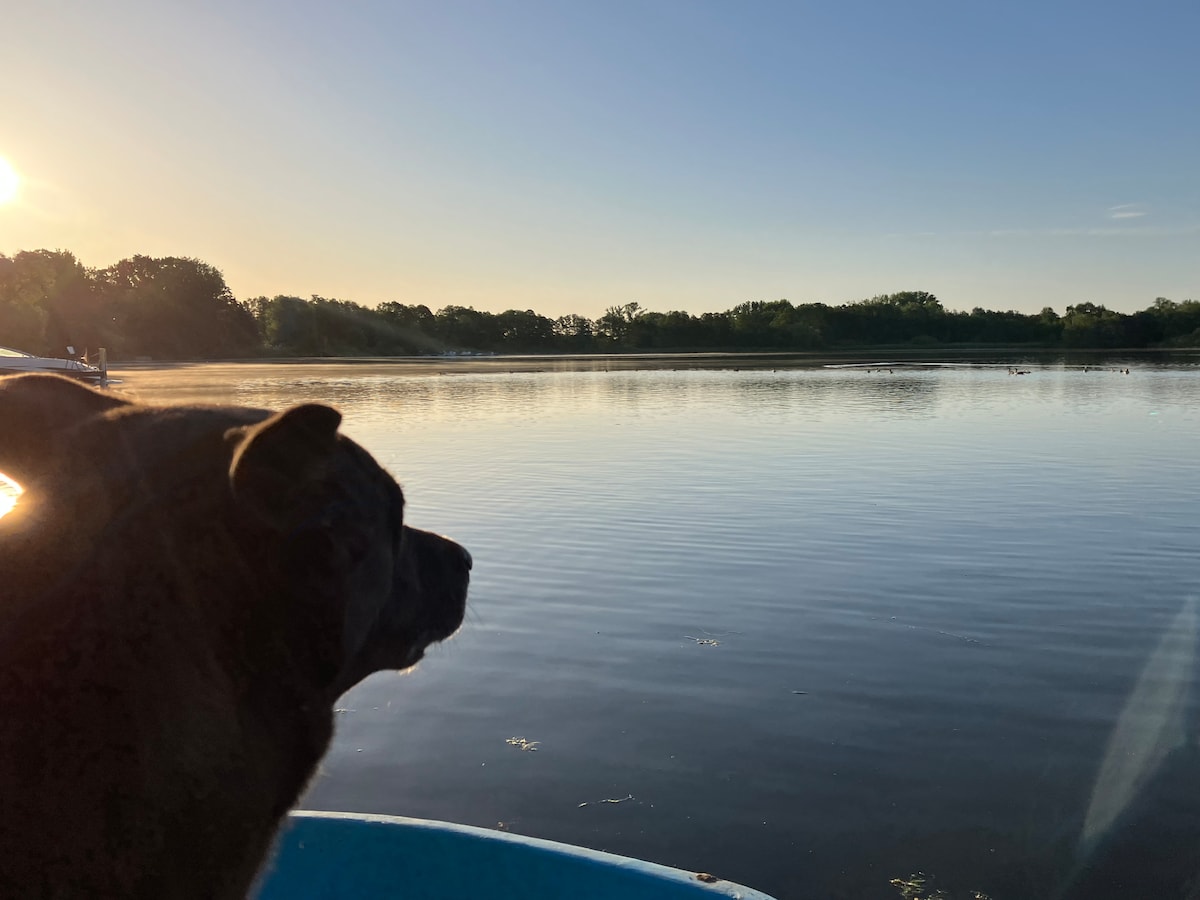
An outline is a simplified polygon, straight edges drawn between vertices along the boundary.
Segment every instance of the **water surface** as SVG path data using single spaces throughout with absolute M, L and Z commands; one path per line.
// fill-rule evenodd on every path
M 719 874 L 786 898 L 897 898 L 889 880 L 923 870 L 952 891 L 984 890 L 996 900 L 1067 896 L 1141 896 L 1168 859 L 1187 860 L 1156 897 L 1181 896 L 1200 834 L 1194 662 L 1200 495 L 1200 376 L 1192 361 L 1135 362 L 1129 374 L 1048 364 L 1012 377 L 1005 366 L 891 370 L 747 367 L 728 360 L 676 371 L 548 362 L 537 372 L 474 367 L 218 365 L 126 371 L 122 387 L 150 400 L 210 400 L 274 407 L 316 399 L 342 408 L 346 429 L 405 484 L 410 524 L 454 535 L 476 558 L 468 624 L 410 675 L 378 674 L 344 697 L 336 742 L 304 801 L 305 806 L 447 819 L 565 841 Z M 1112 746 L 1132 764 L 1105 763 Z M 518 736 L 537 743 L 535 752 L 507 742 Z

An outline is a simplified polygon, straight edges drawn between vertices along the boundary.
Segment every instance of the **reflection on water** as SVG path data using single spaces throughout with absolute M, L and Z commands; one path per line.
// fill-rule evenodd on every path
M 1147 858 L 1162 872 L 1157 897 L 1184 896 L 1195 865 L 1197 748 L 1193 650 L 1198 583 L 1200 399 L 1196 368 L 1134 360 L 1130 376 L 1056 366 L 1011 378 L 1004 367 L 880 372 L 743 364 L 734 361 L 635 371 L 602 361 L 538 363 L 543 372 L 507 372 L 501 359 L 483 366 L 224 366 L 126 371 L 122 386 L 148 399 L 221 401 L 273 407 L 317 399 L 341 406 L 347 430 L 403 480 L 412 524 L 454 535 L 476 558 L 467 628 L 411 675 L 373 677 L 343 698 L 336 744 L 304 802 L 311 806 L 435 817 L 559 839 L 723 875 L 788 898 L 896 898 L 890 880 L 924 870 L 953 891 L 982 890 L 996 900 L 1108 896 L 1098 884 L 1130 884 Z M 539 742 L 537 754 L 513 749 L 512 736 Z

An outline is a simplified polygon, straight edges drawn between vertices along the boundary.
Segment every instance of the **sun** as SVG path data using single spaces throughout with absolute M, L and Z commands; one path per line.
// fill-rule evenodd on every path
M 16 504 L 20 495 L 23 491 L 21 487 L 17 483 L 0 472 L 0 517 L 2 517 L 10 511 Z
M 0 205 L 9 202 L 16 196 L 20 181 L 18 174 L 6 159 L 0 156 Z

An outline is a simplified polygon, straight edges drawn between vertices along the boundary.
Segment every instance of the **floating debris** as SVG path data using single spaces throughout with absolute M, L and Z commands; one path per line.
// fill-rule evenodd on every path
M 902 900 L 955 900 L 955 898 L 969 898 L 969 900 L 992 900 L 987 894 L 973 890 L 962 893 L 958 892 L 952 893 L 940 887 L 935 888 L 930 882 L 936 882 L 936 878 L 917 872 L 905 879 L 899 878 L 892 878 L 889 883 L 898 890 Z
M 711 646 L 715 647 L 720 645 L 720 641 L 712 638 L 701 638 L 689 635 L 685 635 L 684 637 L 694 641 L 700 646 Z
M 598 801 L 584 802 L 578 804 L 577 808 L 581 808 L 589 805 L 602 804 L 615 804 L 635 799 L 631 793 L 625 797 L 621 798 L 617 798 L 603 799 Z
M 506 743 L 510 745 L 515 746 L 524 751 L 535 751 L 539 748 L 536 746 L 542 742 L 538 741 L 530 741 L 523 737 L 511 737 L 506 739 Z

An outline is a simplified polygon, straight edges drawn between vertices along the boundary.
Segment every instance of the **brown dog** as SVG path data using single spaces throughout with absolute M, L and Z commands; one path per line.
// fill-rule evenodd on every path
M 334 700 L 371 672 L 413 666 L 429 644 L 452 635 L 462 619 L 471 557 L 448 539 L 404 526 L 401 488 L 365 451 L 337 432 L 341 416 L 329 407 L 305 404 L 277 414 L 240 407 L 143 406 L 52 375 L 0 378 L 0 468 L 26 489 L 15 510 L 0 519 L 0 897 L 243 898 L 270 847 L 277 826 L 303 789 L 332 738 Z

